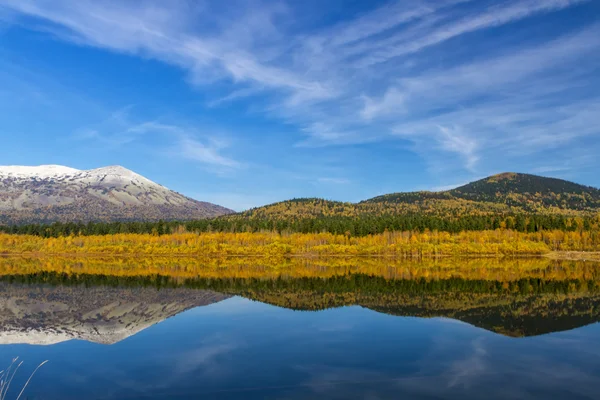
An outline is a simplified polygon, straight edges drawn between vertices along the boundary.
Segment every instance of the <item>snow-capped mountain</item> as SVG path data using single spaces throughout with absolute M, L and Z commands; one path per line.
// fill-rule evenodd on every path
M 157 220 L 188 219 L 212 217 L 232 212 L 228 209 L 210 203 L 197 201 L 170 190 L 132 171 L 120 166 L 112 166 L 89 170 L 80 170 L 58 165 L 33 166 L 0 166 L 0 223 L 46 222 L 57 221 L 83 221 L 98 220 L 103 221 L 126 220 Z

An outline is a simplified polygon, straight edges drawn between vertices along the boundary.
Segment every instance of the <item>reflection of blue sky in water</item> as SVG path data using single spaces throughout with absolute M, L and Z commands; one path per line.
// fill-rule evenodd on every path
M 594 399 L 600 389 L 600 326 L 596 324 L 570 331 L 527 338 L 510 338 L 446 319 L 426 319 L 389 316 L 358 307 L 347 307 L 317 312 L 292 311 L 239 298 L 233 298 L 215 304 L 190 310 L 151 327 L 123 341 L 110 346 L 76 341 L 49 346 L 12 345 L 0 347 L 0 361 L 4 362 L 14 355 L 20 355 L 30 366 L 42 359 L 52 360 L 37 375 L 27 394 L 53 399 L 103 398 L 107 399 L 188 398 L 298 399 L 302 398 L 413 399 L 506 399 Z

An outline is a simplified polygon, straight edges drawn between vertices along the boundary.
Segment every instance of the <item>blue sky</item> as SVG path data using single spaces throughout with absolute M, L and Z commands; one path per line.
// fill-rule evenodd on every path
M 118 163 L 183 194 L 239 210 L 293 197 L 322 197 L 338 200 L 356 201 L 389 192 L 447 188 L 502 171 L 530 172 L 600 187 L 600 1 L 554 0 L 493 1 L 466 0 L 376 1 L 188 1 L 0 0 L 0 165 L 62 164 L 85 170 Z

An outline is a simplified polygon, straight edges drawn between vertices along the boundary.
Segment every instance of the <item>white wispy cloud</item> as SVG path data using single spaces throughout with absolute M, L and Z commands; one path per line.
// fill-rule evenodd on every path
M 260 93 L 263 89 L 259 87 L 247 87 L 249 88 L 244 88 L 236 90 L 224 96 L 215 99 L 210 101 L 207 105 L 209 107 L 217 107 L 229 103 L 233 102 L 236 100 L 256 95 Z
M 234 168 L 238 168 L 242 165 L 233 159 L 226 157 L 220 154 L 220 150 L 225 146 L 212 140 L 207 143 L 203 143 L 198 140 L 188 136 L 184 136 L 179 139 L 178 145 L 178 150 L 183 157 L 204 163 L 221 167 Z
M 440 137 L 439 141 L 443 150 L 460 154 L 466 161 L 465 166 L 470 169 L 474 167 L 479 158 L 476 154 L 478 144 L 476 140 L 463 133 L 461 129 L 456 127 L 450 127 L 438 126 L 440 133 Z
M 191 128 L 179 125 L 164 123 L 157 121 L 134 122 L 129 114 L 133 106 L 128 106 L 112 112 L 105 120 L 95 126 L 82 128 L 73 135 L 77 140 L 94 141 L 112 147 L 120 147 L 132 144 L 150 136 L 158 137 L 167 143 L 169 154 L 174 157 L 188 159 L 214 168 L 214 172 L 221 173 L 225 170 L 238 169 L 243 164 L 221 153 L 231 146 L 228 142 L 218 135 L 204 135 Z
M 397 37 L 393 36 L 382 43 L 375 43 L 379 50 L 372 52 L 366 57 L 362 59 L 359 65 L 364 67 L 373 64 L 384 62 L 390 59 L 420 51 L 428 47 L 434 46 L 461 35 L 506 24 L 523 19 L 536 14 L 558 10 L 580 3 L 586 0 L 553 0 L 543 1 L 534 0 L 530 1 L 512 2 L 483 7 L 484 11 L 475 13 L 446 24 L 442 24 L 436 29 L 428 29 L 424 32 L 415 32 L 410 35 L 401 34 Z
M 299 146 L 334 146 L 388 140 L 406 141 L 432 165 L 460 168 L 478 175 L 487 161 L 503 157 L 519 157 L 574 143 L 599 133 L 600 98 L 597 72 L 600 25 L 585 25 L 562 34 L 548 31 L 539 36 L 524 23 L 531 18 L 587 4 L 587 0 L 530 0 L 484 1 L 454 0 L 391 1 L 376 9 L 323 28 L 305 28 L 300 22 L 293 2 L 238 2 L 227 11 L 216 2 L 143 1 L 0 0 L 0 8 L 11 13 L 10 22 L 48 31 L 63 41 L 159 60 L 185 70 L 192 85 L 219 85 L 219 95 L 207 103 L 209 107 L 225 107 L 234 102 L 261 95 L 260 107 L 267 116 L 296 127 Z M 181 156 L 225 168 L 239 168 L 240 163 L 221 154 L 225 148 L 206 139 L 177 134 Z M 487 34 L 492 30 L 519 23 L 519 28 L 500 40 Z M 135 140 L 136 131 L 128 131 L 120 140 Z M 86 135 L 100 136 L 92 128 Z M 470 43 L 479 44 L 469 52 Z
M 396 88 L 391 88 L 385 93 L 381 99 L 375 100 L 369 97 L 364 97 L 365 105 L 361 111 L 361 115 L 365 120 L 370 121 L 376 117 L 387 116 L 397 116 L 405 113 L 406 109 L 406 97 Z
M 66 0 L 52 1 L 2 0 L 1 4 L 15 11 L 53 23 L 49 29 L 61 38 L 75 43 L 105 48 L 114 51 L 155 58 L 184 68 L 190 72 L 194 81 L 202 82 L 228 78 L 236 82 L 253 82 L 269 88 L 284 89 L 307 98 L 327 97 L 328 93 L 322 82 L 306 79 L 296 72 L 258 61 L 251 49 L 235 47 L 233 39 L 244 39 L 241 35 L 231 39 L 222 31 L 220 36 L 197 34 L 188 24 L 193 16 L 195 23 L 208 22 L 212 17 L 204 12 L 190 12 L 188 2 L 172 2 L 168 3 L 147 1 L 139 2 L 99 2 L 84 0 L 75 2 Z M 238 26 L 253 26 L 248 22 L 255 14 L 251 11 Z M 256 27 L 264 30 L 265 24 Z M 248 37 L 252 32 L 242 32 Z

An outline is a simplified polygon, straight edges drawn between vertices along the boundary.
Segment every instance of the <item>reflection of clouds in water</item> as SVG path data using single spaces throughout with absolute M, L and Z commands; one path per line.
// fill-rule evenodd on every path
M 317 392 L 327 388 L 329 385 L 333 385 L 337 383 L 376 380 L 382 379 L 383 375 L 380 373 L 366 369 L 339 367 L 323 365 L 315 365 L 307 367 L 298 367 L 297 369 L 309 374 L 309 378 L 305 384 Z
M 565 341 L 563 337 L 557 341 L 551 336 L 526 339 L 509 338 L 486 334 L 476 337 L 460 335 L 451 335 L 452 331 L 442 332 L 442 336 L 435 338 L 429 350 L 419 362 L 421 369 L 417 374 L 398 380 L 398 384 L 402 391 L 417 399 L 433 397 L 471 399 L 567 399 L 594 399 L 600 390 L 600 378 L 592 373 L 598 364 L 597 358 L 587 355 L 584 347 L 573 346 L 575 337 Z M 563 346 L 565 353 L 572 351 L 571 358 L 557 356 L 558 346 Z M 580 367 L 584 359 L 590 360 L 589 369 L 585 370 Z M 587 338 L 579 344 L 589 346 L 590 340 Z
M 549 346 L 555 348 L 568 347 L 571 351 L 575 350 L 580 352 L 583 357 L 589 358 L 596 362 L 600 356 L 600 323 L 596 323 L 585 327 L 568 331 L 538 337 L 531 340 L 531 345 L 537 347 Z
M 316 330 L 320 332 L 326 332 L 330 333 L 337 332 L 346 332 L 351 331 L 355 328 L 355 324 L 349 322 L 343 323 L 345 322 L 333 322 L 329 324 L 321 324 L 316 326 Z
M 176 361 L 173 373 L 176 376 L 185 376 L 192 372 L 199 373 L 203 375 L 216 375 L 220 370 L 215 362 L 217 357 L 231 352 L 238 347 L 232 343 L 223 343 L 221 344 L 208 344 L 196 349 L 184 352 L 178 355 Z
M 472 380 L 477 378 L 486 373 L 488 367 L 486 357 L 487 353 L 483 345 L 483 337 L 479 337 L 472 341 L 473 352 L 466 359 L 454 361 L 448 375 L 448 387 L 453 387 L 459 385 L 466 387 L 469 387 Z
M 341 317 L 332 312 L 330 317 L 306 319 L 299 323 L 282 326 L 280 319 L 265 326 L 272 336 L 264 336 L 263 330 L 257 338 L 250 331 L 225 329 L 219 325 L 201 335 L 186 337 L 185 346 L 177 346 L 170 355 L 163 350 L 146 357 L 138 370 L 116 366 L 103 377 L 103 382 L 114 399 L 133 394 L 151 396 L 163 392 L 170 395 L 174 389 L 192 394 L 201 392 L 209 398 L 238 384 L 249 390 L 232 390 L 229 395 L 236 398 L 277 398 L 296 399 L 315 398 L 338 399 L 456 399 L 467 400 L 492 399 L 595 399 L 600 391 L 598 347 L 600 326 L 530 338 L 509 338 L 448 320 L 430 319 L 403 319 L 399 322 L 412 322 L 394 326 L 394 336 L 379 337 L 379 340 L 398 338 L 373 345 L 376 336 L 365 335 L 361 329 L 366 323 L 354 315 Z M 328 340 L 341 341 L 348 347 L 328 347 Z M 298 358 L 298 352 L 285 351 L 299 346 L 307 353 Z M 389 328 L 388 325 L 368 325 L 373 329 Z M 345 330 L 357 329 L 356 334 L 346 334 Z M 290 363 L 300 363 L 290 372 Z M 404 336 L 406 329 L 413 329 L 412 334 Z M 320 314 L 300 314 L 304 316 L 324 316 Z M 252 368 L 251 378 L 247 378 L 248 368 Z M 258 359 L 268 353 L 264 363 Z M 232 314 L 224 317 L 231 322 Z M 250 359 L 246 351 L 257 360 Z M 211 319 L 202 322 L 209 325 Z
M 227 362 L 218 358 L 227 355 L 241 347 L 241 343 L 229 338 L 215 336 L 203 339 L 199 346 L 177 351 L 165 356 L 148 359 L 145 368 L 149 371 L 161 371 L 160 377 L 150 380 L 148 375 L 143 374 L 136 380 L 138 371 L 116 370 L 110 371 L 107 381 L 112 383 L 106 392 L 111 391 L 111 394 L 105 393 L 105 398 L 119 399 L 123 396 L 127 397 L 129 391 L 142 396 L 150 396 L 156 392 L 176 386 L 180 386 L 182 382 L 194 384 L 195 380 L 210 378 L 211 380 L 226 379 L 230 377 Z
M 350 398 L 362 399 L 403 398 L 443 398 L 450 394 L 458 396 L 465 393 L 467 398 L 480 399 L 482 393 L 477 391 L 479 381 L 493 369 L 485 346 L 484 335 L 473 338 L 471 329 L 471 335 L 462 335 L 454 331 L 441 329 L 442 335 L 434 337 L 429 350 L 422 358 L 398 360 L 400 364 L 410 367 L 404 372 L 388 370 L 383 366 L 375 365 L 371 368 L 347 368 L 328 365 L 307 366 L 296 368 L 310 375 L 304 384 L 317 398 L 345 399 Z M 456 353 L 462 348 L 468 348 L 465 352 Z M 444 336 L 451 333 L 455 335 Z
M 312 365 L 308 366 L 297 366 L 295 369 L 309 376 L 305 381 L 298 385 L 298 388 L 308 389 L 313 395 L 309 398 L 338 399 L 358 398 L 362 399 L 377 400 L 381 399 L 380 388 L 386 385 L 388 386 L 396 380 L 391 374 L 382 371 L 358 368 L 341 367 L 326 365 Z M 291 391 L 286 398 L 307 398 L 305 393 Z
M 172 366 L 169 385 L 174 382 L 189 379 L 210 377 L 212 379 L 221 379 L 227 376 L 230 370 L 227 365 L 227 360 L 221 359 L 225 356 L 233 352 L 242 346 L 242 341 L 233 335 L 218 335 L 216 334 L 205 338 L 201 341 L 199 346 L 187 349 L 183 349 L 176 353 L 170 355 L 166 363 Z

